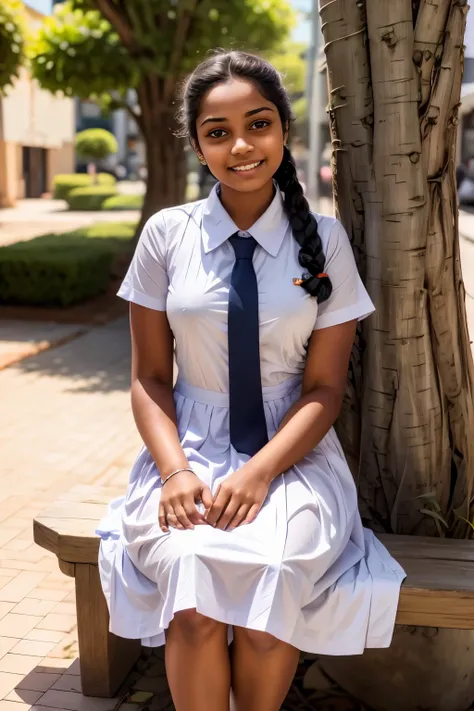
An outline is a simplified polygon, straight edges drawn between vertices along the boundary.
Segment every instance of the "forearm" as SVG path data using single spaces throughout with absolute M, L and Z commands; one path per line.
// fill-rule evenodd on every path
M 138 377 L 132 383 L 131 394 L 133 415 L 139 432 L 155 463 L 163 479 L 177 469 L 190 466 L 180 442 L 178 432 L 173 392 L 170 386 L 162 383 L 153 377 Z
M 290 409 L 283 420 L 276 434 L 245 466 L 257 474 L 263 476 L 266 480 L 271 481 L 277 476 L 290 468 L 315 448 L 324 437 L 335 422 L 341 406 L 342 396 L 332 388 L 320 387 L 300 398 Z

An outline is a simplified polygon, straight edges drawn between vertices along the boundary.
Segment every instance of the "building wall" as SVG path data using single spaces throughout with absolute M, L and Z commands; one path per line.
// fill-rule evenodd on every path
M 47 177 L 45 189 L 50 191 L 54 175 L 58 172 L 74 172 L 74 156 L 75 116 L 74 100 L 66 97 L 55 96 L 39 87 L 38 83 L 33 80 L 26 69 L 22 69 L 19 77 L 6 96 L 0 99 L 0 206 L 9 206 L 14 204 L 16 199 L 24 197 L 26 188 L 23 173 L 23 147 L 40 148 L 47 150 Z M 35 29 L 42 20 L 42 15 L 27 7 L 28 27 Z

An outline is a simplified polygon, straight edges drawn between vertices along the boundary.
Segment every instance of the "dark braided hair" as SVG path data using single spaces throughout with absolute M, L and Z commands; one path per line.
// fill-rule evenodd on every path
M 283 85 L 281 76 L 271 64 L 258 56 L 238 51 L 218 51 L 200 64 L 190 76 L 184 85 L 182 105 L 178 118 L 182 128 L 182 135 L 188 135 L 197 146 L 198 142 L 196 123 L 201 101 L 206 93 L 216 85 L 234 78 L 253 82 L 264 97 L 276 106 L 284 129 L 288 127 L 293 118 L 290 99 Z M 316 220 L 304 195 L 302 187 L 298 179 L 294 160 L 289 149 L 285 146 L 282 161 L 274 177 L 284 196 L 284 204 L 294 236 L 300 246 L 299 261 L 305 272 L 301 280 L 301 286 L 320 303 L 328 299 L 332 291 L 330 278 L 324 274 L 325 260 Z

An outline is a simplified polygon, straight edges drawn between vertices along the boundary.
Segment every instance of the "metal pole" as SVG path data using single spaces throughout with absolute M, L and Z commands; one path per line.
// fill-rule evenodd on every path
M 322 95 L 321 87 L 322 82 L 318 67 L 319 50 L 321 45 L 321 35 L 318 0 L 313 0 L 312 11 L 312 35 L 310 55 L 309 77 L 310 81 L 308 101 L 309 139 L 308 170 L 307 184 L 308 188 L 308 197 L 317 204 L 319 200 L 319 175 L 321 151 L 321 130 L 320 119 Z

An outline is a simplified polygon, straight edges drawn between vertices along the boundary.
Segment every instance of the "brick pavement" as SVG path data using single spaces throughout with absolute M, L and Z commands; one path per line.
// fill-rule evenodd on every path
M 126 485 L 129 470 L 141 442 L 133 424 L 129 403 L 129 343 L 127 319 L 121 319 L 102 327 L 94 327 L 76 340 L 23 361 L 0 372 L 0 566 L 0 711 L 40 710 L 61 709 L 75 711 L 112 711 L 116 706 L 116 700 L 87 699 L 81 695 L 77 655 L 76 624 L 73 582 L 59 571 L 55 557 L 34 544 L 32 536 L 32 518 L 49 503 L 76 484 Z M 152 675 L 147 685 L 157 684 Z

